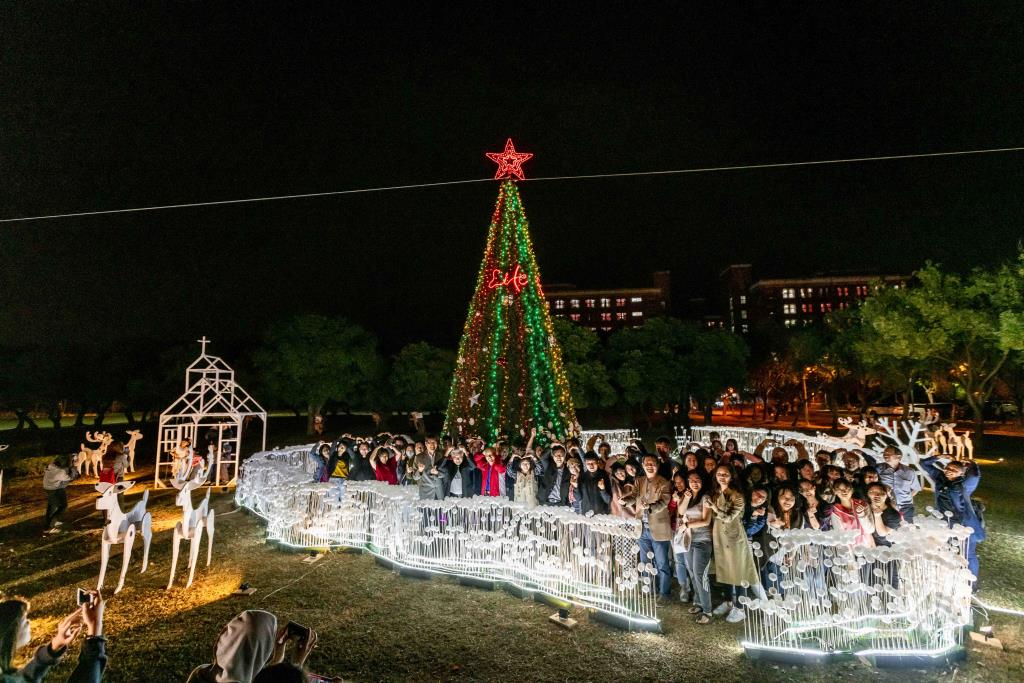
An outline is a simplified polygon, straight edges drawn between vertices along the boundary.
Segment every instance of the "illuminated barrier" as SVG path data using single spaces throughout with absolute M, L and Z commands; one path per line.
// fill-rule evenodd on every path
M 950 529 L 943 520 L 925 517 L 916 525 L 902 528 L 889 536 L 892 547 L 869 548 L 851 545 L 857 532 L 801 530 L 775 531 L 769 548 L 754 547 L 755 556 L 769 558 L 766 570 L 768 590 L 766 599 L 739 598 L 746 610 L 744 649 L 752 657 L 817 659 L 845 655 L 867 656 L 879 664 L 917 664 L 927 660 L 944 661 L 962 656 L 962 627 L 970 623 L 971 585 L 974 579 L 965 560 L 966 542 L 971 530 L 958 525 Z
M 655 571 L 650 559 L 640 561 L 637 541 L 641 529 L 638 521 L 605 515 L 581 516 L 564 507 L 539 507 L 529 510 L 521 504 L 498 497 L 452 498 L 441 501 L 418 500 L 417 487 L 392 486 L 379 482 L 347 482 L 341 499 L 333 483 L 311 483 L 313 464 L 306 459 L 311 445 L 257 453 L 244 462 L 236 491 L 236 501 L 267 520 L 269 539 L 301 548 L 343 547 L 366 548 L 385 563 L 409 574 L 440 573 L 484 583 L 503 583 L 523 593 L 534 593 L 594 610 L 596 617 L 629 629 L 660 630 L 652 578 Z
M 631 429 L 614 429 L 610 430 L 583 430 L 580 435 L 579 439 L 581 446 L 585 447 L 593 436 L 602 435 L 604 440 L 611 448 L 611 454 L 616 455 L 626 453 L 626 447 L 630 445 L 632 439 L 638 438 L 638 434 L 637 430 Z

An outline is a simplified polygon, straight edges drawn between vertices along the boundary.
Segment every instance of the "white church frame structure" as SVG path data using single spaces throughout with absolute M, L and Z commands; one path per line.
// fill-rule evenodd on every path
M 240 460 L 243 431 L 247 418 L 259 418 L 262 423 L 261 450 L 266 449 L 267 412 L 235 381 L 233 369 L 220 358 L 206 353 L 206 346 L 209 340 L 204 337 L 200 340 L 201 354 L 185 371 L 185 392 L 160 415 L 159 421 L 154 486 L 165 489 L 174 475 L 174 461 L 171 451 L 185 438 L 189 438 L 198 456 L 206 457 L 206 444 L 197 442 L 197 437 L 211 430 L 216 430 L 216 463 L 206 463 L 213 471 L 208 483 L 217 486 L 232 485 L 236 482 Z M 225 453 L 225 446 L 230 446 L 230 453 Z

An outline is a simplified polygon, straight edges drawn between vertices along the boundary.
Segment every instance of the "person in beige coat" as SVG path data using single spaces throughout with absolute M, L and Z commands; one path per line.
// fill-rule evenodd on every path
M 622 498 L 622 505 L 642 522 L 642 532 L 637 542 L 640 548 L 640 562 L 647 563 L 653 562 L 656 568 L 656 577 L 657 599 L 660 604 L 667 601 L 671 593 L 671 582 L 670 563 L 672 531 L 670 512 L 668 506 L 670 499 L 670 483 L 658 474 L 660 460 L 652 454 L 646 454 L 643 459 L 642 464 L 644 476 L 638 476 L 633 490 Z
M 727 614 L 726 620 L 732 623 L 741 621 L 746 617 L 736 601 L 740 592 L 739 587 L 760 587 L 759 577 L 743 522 L 745 499 L 737 487 L 737 481 L 732 467 L 727 464 L 719 464 L 714 471 L 714 495 L 706 499 L 714 517 L 713 532 L 714 565 L 717 582 L 731 586 L 732 600 L 724 602 L 713 613 L 719 616 Z

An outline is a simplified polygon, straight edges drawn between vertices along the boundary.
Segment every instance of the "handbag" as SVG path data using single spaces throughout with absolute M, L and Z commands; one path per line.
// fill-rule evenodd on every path
M 672 539 L 673 552 L 678 553 L 684 553 L 689 551 L 692 540 L 692 532 L 688 526 L 680 526 L 676 531 Z

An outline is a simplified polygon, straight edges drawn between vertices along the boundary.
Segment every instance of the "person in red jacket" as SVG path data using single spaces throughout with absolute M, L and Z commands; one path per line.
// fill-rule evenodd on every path
M 396 452 L 389 446 L 383 445 L 374 449 L 370 456 L 370 463 L 374 470 L 377 481 L 382 481 L 392 485 L 398 485 L 397 468 L 398 461 Z
M 486 447 L 482 452 L 474 454 L 474 461 L 479 472 L 480 489 L 479 494 L 485 496 L 502 496 L 506 495 L 505 473 L 506 467 L 493 447 Z

